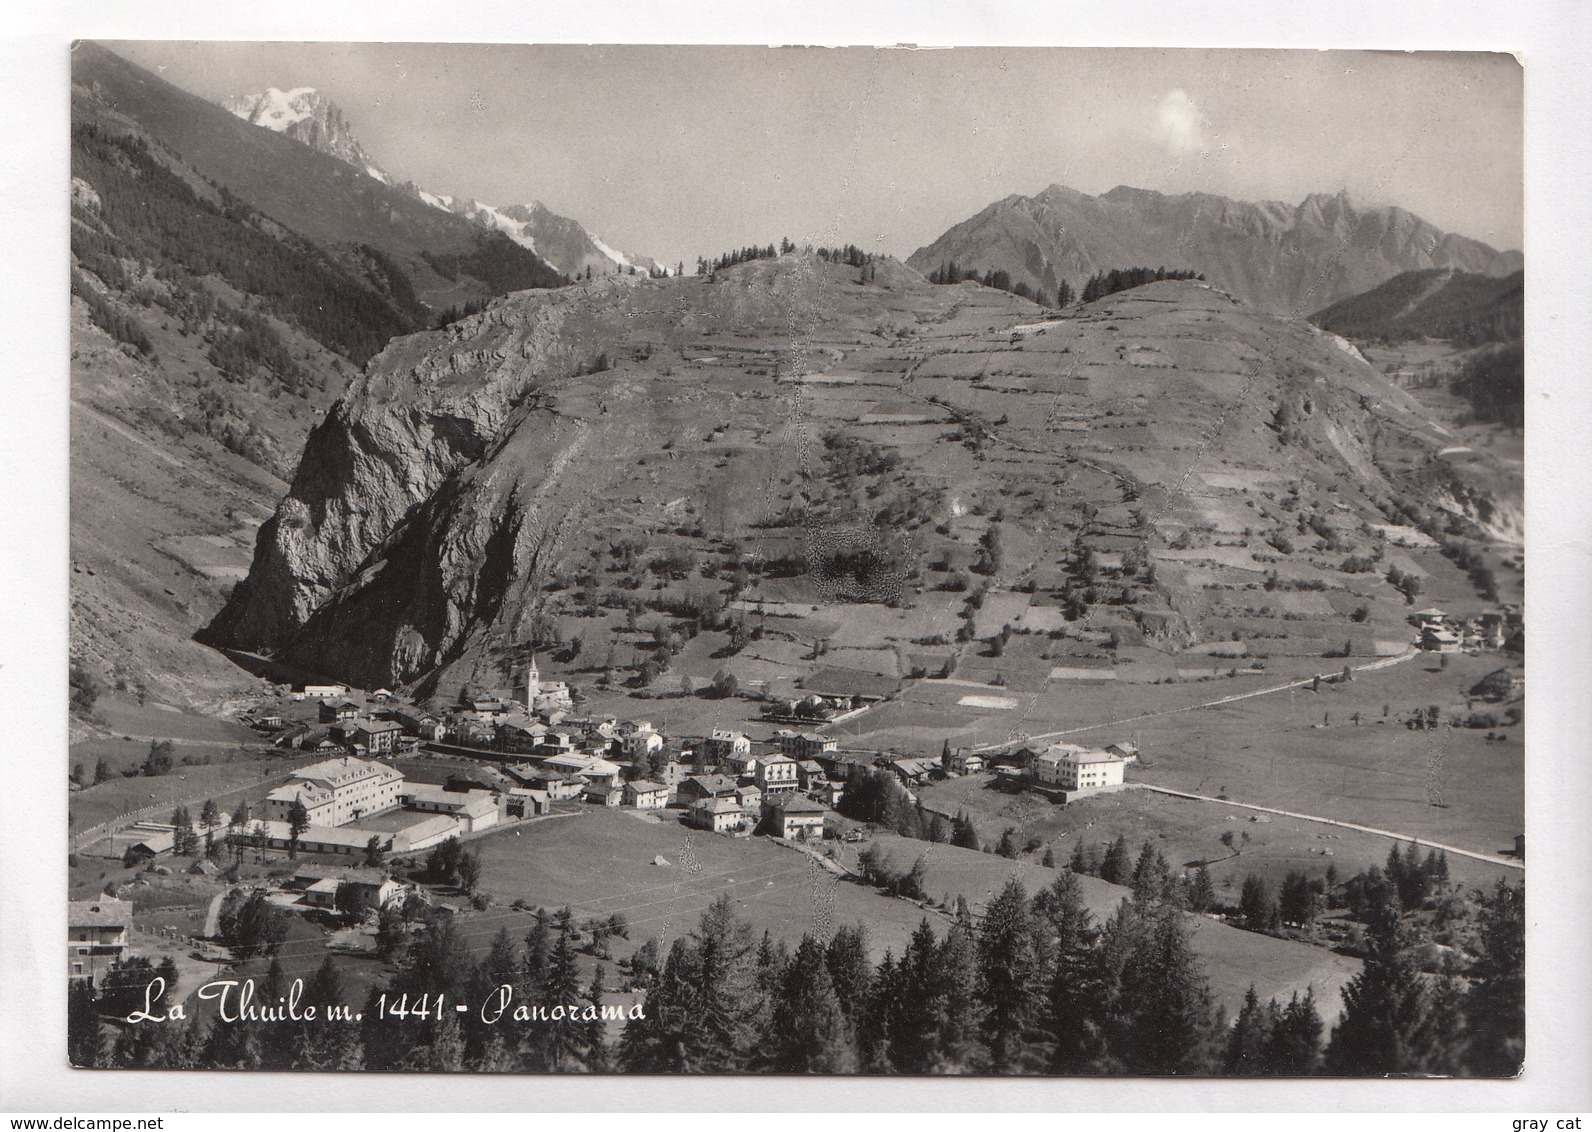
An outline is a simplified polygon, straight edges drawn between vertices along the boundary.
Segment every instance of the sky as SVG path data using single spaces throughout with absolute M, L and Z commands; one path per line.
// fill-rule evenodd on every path
M 1523 70 L 1511 54 L 1060 48 L 931 49 L 122 42 L 105 45 L 206 99 L 302 85 L 318 88 L 341 106 L 365 149 L 390 173 L 427 189 L 502 205 L 536 200 L 578 220 L 613 246 L 672 264 L 754 242 L 847 243 L 904 257 L 997 199 L 1059 183 L 1093 195 L 1122 184 L 1172 193 L 1195 191 L 1296 203 L 1312 192 L 1346 192 L 1363 205 L 1397 204 L 1439 226 L 1505 249 L 1522 247 Z

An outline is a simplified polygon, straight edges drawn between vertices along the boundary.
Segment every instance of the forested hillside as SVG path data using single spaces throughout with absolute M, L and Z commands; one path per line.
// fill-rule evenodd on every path
M 1370 291 L 1338 302 L 1312 315 L 1310 321 L 1327 330 L 1356 340 L 1373 339 L 1396 342 L 1425 337 L 1446 339 L 1461 347 L 1515 341 L 1524 335 L 1524 274 L 1522 270 L 1501 278 L 1454 270 L 1432 269 L 1402 273 Z

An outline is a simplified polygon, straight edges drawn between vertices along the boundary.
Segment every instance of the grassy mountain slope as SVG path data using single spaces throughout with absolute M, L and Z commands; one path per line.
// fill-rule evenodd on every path
M 215 643 L 261 649 L 367 686 L 406 684 L 445 696 L 465 683 L 505 681 L 530 649 L 562 644 L 556 663 L 643 685 L 728 665 L 743 679 L 781 679 L 820 663 L 861 666 L 896 679 L 944 670 L 1021 689 L 1046 685 L 1051 667 L 1155 671 L 1179 657 L 1276 655 L 1319 666 L 1403 639 L 1406 597 L 1383 579 L 1393 549 L 1383 528 L 1413 521 L 1442 535 L 1481 537 L 1474 513 L 1507 502 L 1471 490 L 1438 456 L 1444 433 L 1346 344 L 1305 324 L 1250 310 L 1206 284 L 1164 282 L 1112 296 L 1045 323 L 1031 302 L 974 285 L 934 286 L 888 260 L 873 274 L 801 254 L 694 277 L 512 296 L 442 332 L 400 338 L 375 360 L 311 439 L 287 499 L 263 530 L 251 575 L 206 634 Z M 745 656 L 747 624 L 757 617 L 782 644 Z
M 1371 339 L 1394 342 L 1424 337 L 1446 339 L 1465 346 L 1519 340 L 1524 334 L 1524 274 L 1518 271 L 1502 278 L 1447 269 L 1431 269 L 1403 273 L 1367 292 L 1335 303 L 1311 316 L 1310 321 L 1324 329 L 1358 340 Z

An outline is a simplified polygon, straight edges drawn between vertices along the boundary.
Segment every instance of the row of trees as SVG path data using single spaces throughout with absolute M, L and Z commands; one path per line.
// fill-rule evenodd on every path
M 1164 268 L 1133 267 L 1098 272 L 1086 282 L 1081 295 L 1081 302 L 1090 302 L 1119 292 L 1160 281 L 1175 280 L 1204 280 L 1204 274 L 1191 270 L 1181 270 Z
M 1051 293 L 1044 288 L 1019 280 L 1014 282 L 1009 272 L 1003 269 L 986 269 L 981 273 L 977 268 L 960 266 L 954 260 L 942 264 L 927 275 L 929 283 L 946 285 L 972 281 L 984 286 L 1009 292 L 1030 300 L 1042 306 L 1061 308 L 1071 305 L 1077 298 L 1075 291 L 1065 280 L 1061 281 L 1054 296 L 1054 303 L 1050 302 Z
M 1065 869 L 1032 898 L 1013 877 L 976 917 L 962 900 L 942 934 L 924 918 L 902 952 L 872 960 L 866 928 L 841 926 L 827 939 L 808 934 L 793 951 L 754 930 L 722 896 L 659 962 L 656 941 L 647 940 L 621 968 L 645 994 L 640 1016 L 630 1017 L 616 1044 L 600 1011 L 609 992 L 605 968 L 581 976 L 581 933 L 570 910 L 538 913 L 521 944 L 501 930 L 480 959 L 450 917 L 433 916 L 412 940 L 391 982 L 370 990 L 360 1024 L 247 1026 L 192 1021 L 111 1031 L 98 1022 L 97 992 L 78 981 L 70 999 L 69 1037 L 74 1064 L 120 1066 L 682 1073 L 964 1073 L 1346 1075 L 1405 1073 L 1507 1075 L 1518 1071 L 1523 1053 L 1523 888 L 1500 883 L 1482 902 L 1475 959 L 1463 976 L 1429 976 L 1418 967 L 1414 928 L 1389 905 L 1376 914 L 1365 968 L 1344 987 L 1342 1016 L 1328 1034 L 1312 994 L 1262 1001 L 1252 988 L 1232 1026 L 1215 1007 L 1183 913 L 1146 885 L 1099 923 L 1087 909 L 1076 875 Z M 515 1003 L 557 1012 L 554 1024 L 483 1023 L 475 1011 L 418 1023 L 381 1010 L 380 994 L 388 1001 L 484 1002 L 506 984 Z M 341 977 L 329 957 L 309 981 L 306 1002 L 344 1002 Z M 262 911 L 255 892 L 223 907 L 224 929 L 243 936 Z M 256 997 L 275 1002 L 287 980 L 274 961 Z

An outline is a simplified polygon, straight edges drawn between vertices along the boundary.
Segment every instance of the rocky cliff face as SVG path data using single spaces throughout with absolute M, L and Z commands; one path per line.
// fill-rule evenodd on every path
M 907 262 L 925 274 L 950 261 L 964 268 L 1000 269 L 1053 295 L 1063 279 L 1077 290 L 1096 271 L 1138 266 L 1192 269 L 1204 273 L 1208 280 L 1258 308 L 1297 317 L 1368 289 L 1406 270 L 1441 267 L 1501 276 L 1521 268 L 1519 252 L 1499 252 L 1480 242 L 1440 230 L 1401 208 L 1359 208 L 1344 194 L 1313 194 L 1295 207 L 1279 202 L 1249 203 L 1204 193 L 1170 195 L 1122 186 L 1095 198 L 1055 184 L 1033 197 L 1014 195 L 992 205 L 913 254 Z
M 1113 296 L 1056 321 L 1036 322 L 1038 307 L 977 285 L 932 286 L 894 262 L 861 270 L 797 254 L 700 277 L 648 281 L 627 275 L 555 292 L 515 294 L 444 330 L 394 340 L 313 433 L 288 496 L 261 531 L 252 570 L 204 636 L 209 643 L 269 651 L 290 664 L 356 683 L 444 694 L 463 683 L 504 681 L 525 649 L 580 637 L 606 678 L 652 680 L 685 639 L 704 633 L 701 665 L 732 652 L 729 604 L 851 602 L 880 625 L 864 648 L 947 649 L 945 577 L 979 557 L 989 586 L 1060 610 L 1088 606 L 1087 629 L 1053 638 L 1052 652 L 1093 649 L 1110 632 L 1184 644 L 1249 631 L 1285 638 L 1311 617 L 1340 647 L 1357 603 L 1402 621 L 1404 599 L 1373 572 L 1337 573 L 1345 556 L 1368 555 L 1390 499 L 1441 508 L 1457 499 L 1451 484 L 1420 479 L 1443 438 L 1417 405 L 1338 339 L 1305 324 L 1250 311 L 1209 285 L 1164 282 Z M 1245 595 L 1268 569 L 1344 595 L 1287 613 L 1279 600 Z M 1133 562 L 1133 576 L 1095 572 L 1101 555 Z

